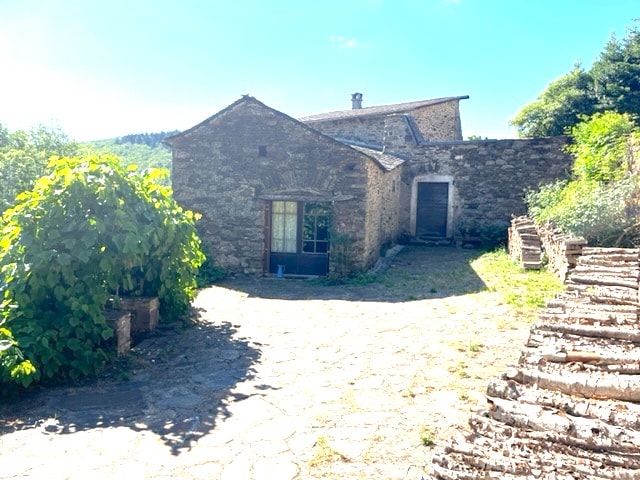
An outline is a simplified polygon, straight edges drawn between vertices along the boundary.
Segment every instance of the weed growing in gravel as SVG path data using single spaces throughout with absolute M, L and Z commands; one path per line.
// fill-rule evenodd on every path
M 350 460 L 345 455 L 339 452 L 330 446 L 327 438 L 323 436 L 319 436 L 314 446 L 315 448 L 315 454 L 308 462 L 310 467 L 316 467 L 328 463 L 339 461 L 347 462 Z
M 432 447 L 436 445 L 433 432 L 427 427 L 424 427 L 421 434 L 421 437 L 420 437 L 422 445 L 428 447 Z

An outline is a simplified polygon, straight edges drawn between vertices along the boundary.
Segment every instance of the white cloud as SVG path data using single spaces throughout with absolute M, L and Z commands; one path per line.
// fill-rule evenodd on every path
M 355 39 L 349 38 L 343 36 L 337 35 L 331 35 L 330 38 L 330 42 L 340 48 L 353 48 L 356 46 L 357 42 Z

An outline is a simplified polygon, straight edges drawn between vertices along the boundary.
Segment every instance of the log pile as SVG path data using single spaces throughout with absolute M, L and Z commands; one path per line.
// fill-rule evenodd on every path
M 511 224 L 508 230 L 508 250 L 509 254 L 513 260 L 520 263 L 524 269 L 540 269 L 542 264 L 541 257 L 542 252 L 540 239 L 537 230 L 533 221 L 525 216 L 512 218 Z
M 489 383 L 487 391 L 488 409 L 469 418 L 470 431 L 462 432 L 434 457 L 432 479 L 540 479 L 640 479 L 640 342 L 638 288 L 640 277 L 640 250 L 585 248 L 574 272 L 570 275 L 567 291 L 551 302 L 532 329 L 517 365 Z
M 538 232 L 542 246 L 547 258 L 549 270 L 562 280 L 566 280 L 570 271 L 576 266 L 583 249 L 587 244 L 586 240 L 569 236 L 556 231 L 550 224 L 538 226 Z

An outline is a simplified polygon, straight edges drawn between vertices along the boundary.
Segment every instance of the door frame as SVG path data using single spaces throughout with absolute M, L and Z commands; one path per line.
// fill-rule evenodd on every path
M 452 176 L 444 175 L 429 174 L 427 175 L 417 176 L 413 178 L 411 189 L 410 210 L 410 231 L 412 236 L 416 235 L 417 214 L 418 192 L 418 185 L 421 183 L 448 183 L 447 216 L 446 238 L 452 238 L 454 233 L 454 228 L 453 223 L 455 210 L 454 205 L 454 181 Z
M 276 273 L 278 269 L 278 265 L 272 264 L 272 256 L 276 257 L 281 256 L 283 263 L 290 263 L 290 266 L 295 266 L 296 270 L 293 274 L 285 270 L 283 273 L 291 275 L 310 276 L 322 276 L 327 274 L 329 270 L 330 235 L 326 242 L 327 251 L 322 253 L 312 253 L 304 252 L 304 240 L 303 236 L 304 212 L 305 205 L 312 203 L 322 203 L 327 205 L 329 212 L 329 220 L 331 217 L 332 203 L 322 200 L 273 199 L 265 200 L 264 216 L 264 243 L 265 247 L 264 254 L 264 273 Z M 296 252 L 271 252 L 272 224 L 272 215 L 273 201 L 293 202 L 297 203 L 296 235 Z M 308 269 L 315 271 L 307 273 L 301 273 L 300 269 Z

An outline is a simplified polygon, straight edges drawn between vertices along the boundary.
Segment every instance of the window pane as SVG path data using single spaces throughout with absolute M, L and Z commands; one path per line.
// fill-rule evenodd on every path
M 297 229 L 297 202 L 272 201 L 272 215 L 271 250 L 275 252 L 296 253 Z

